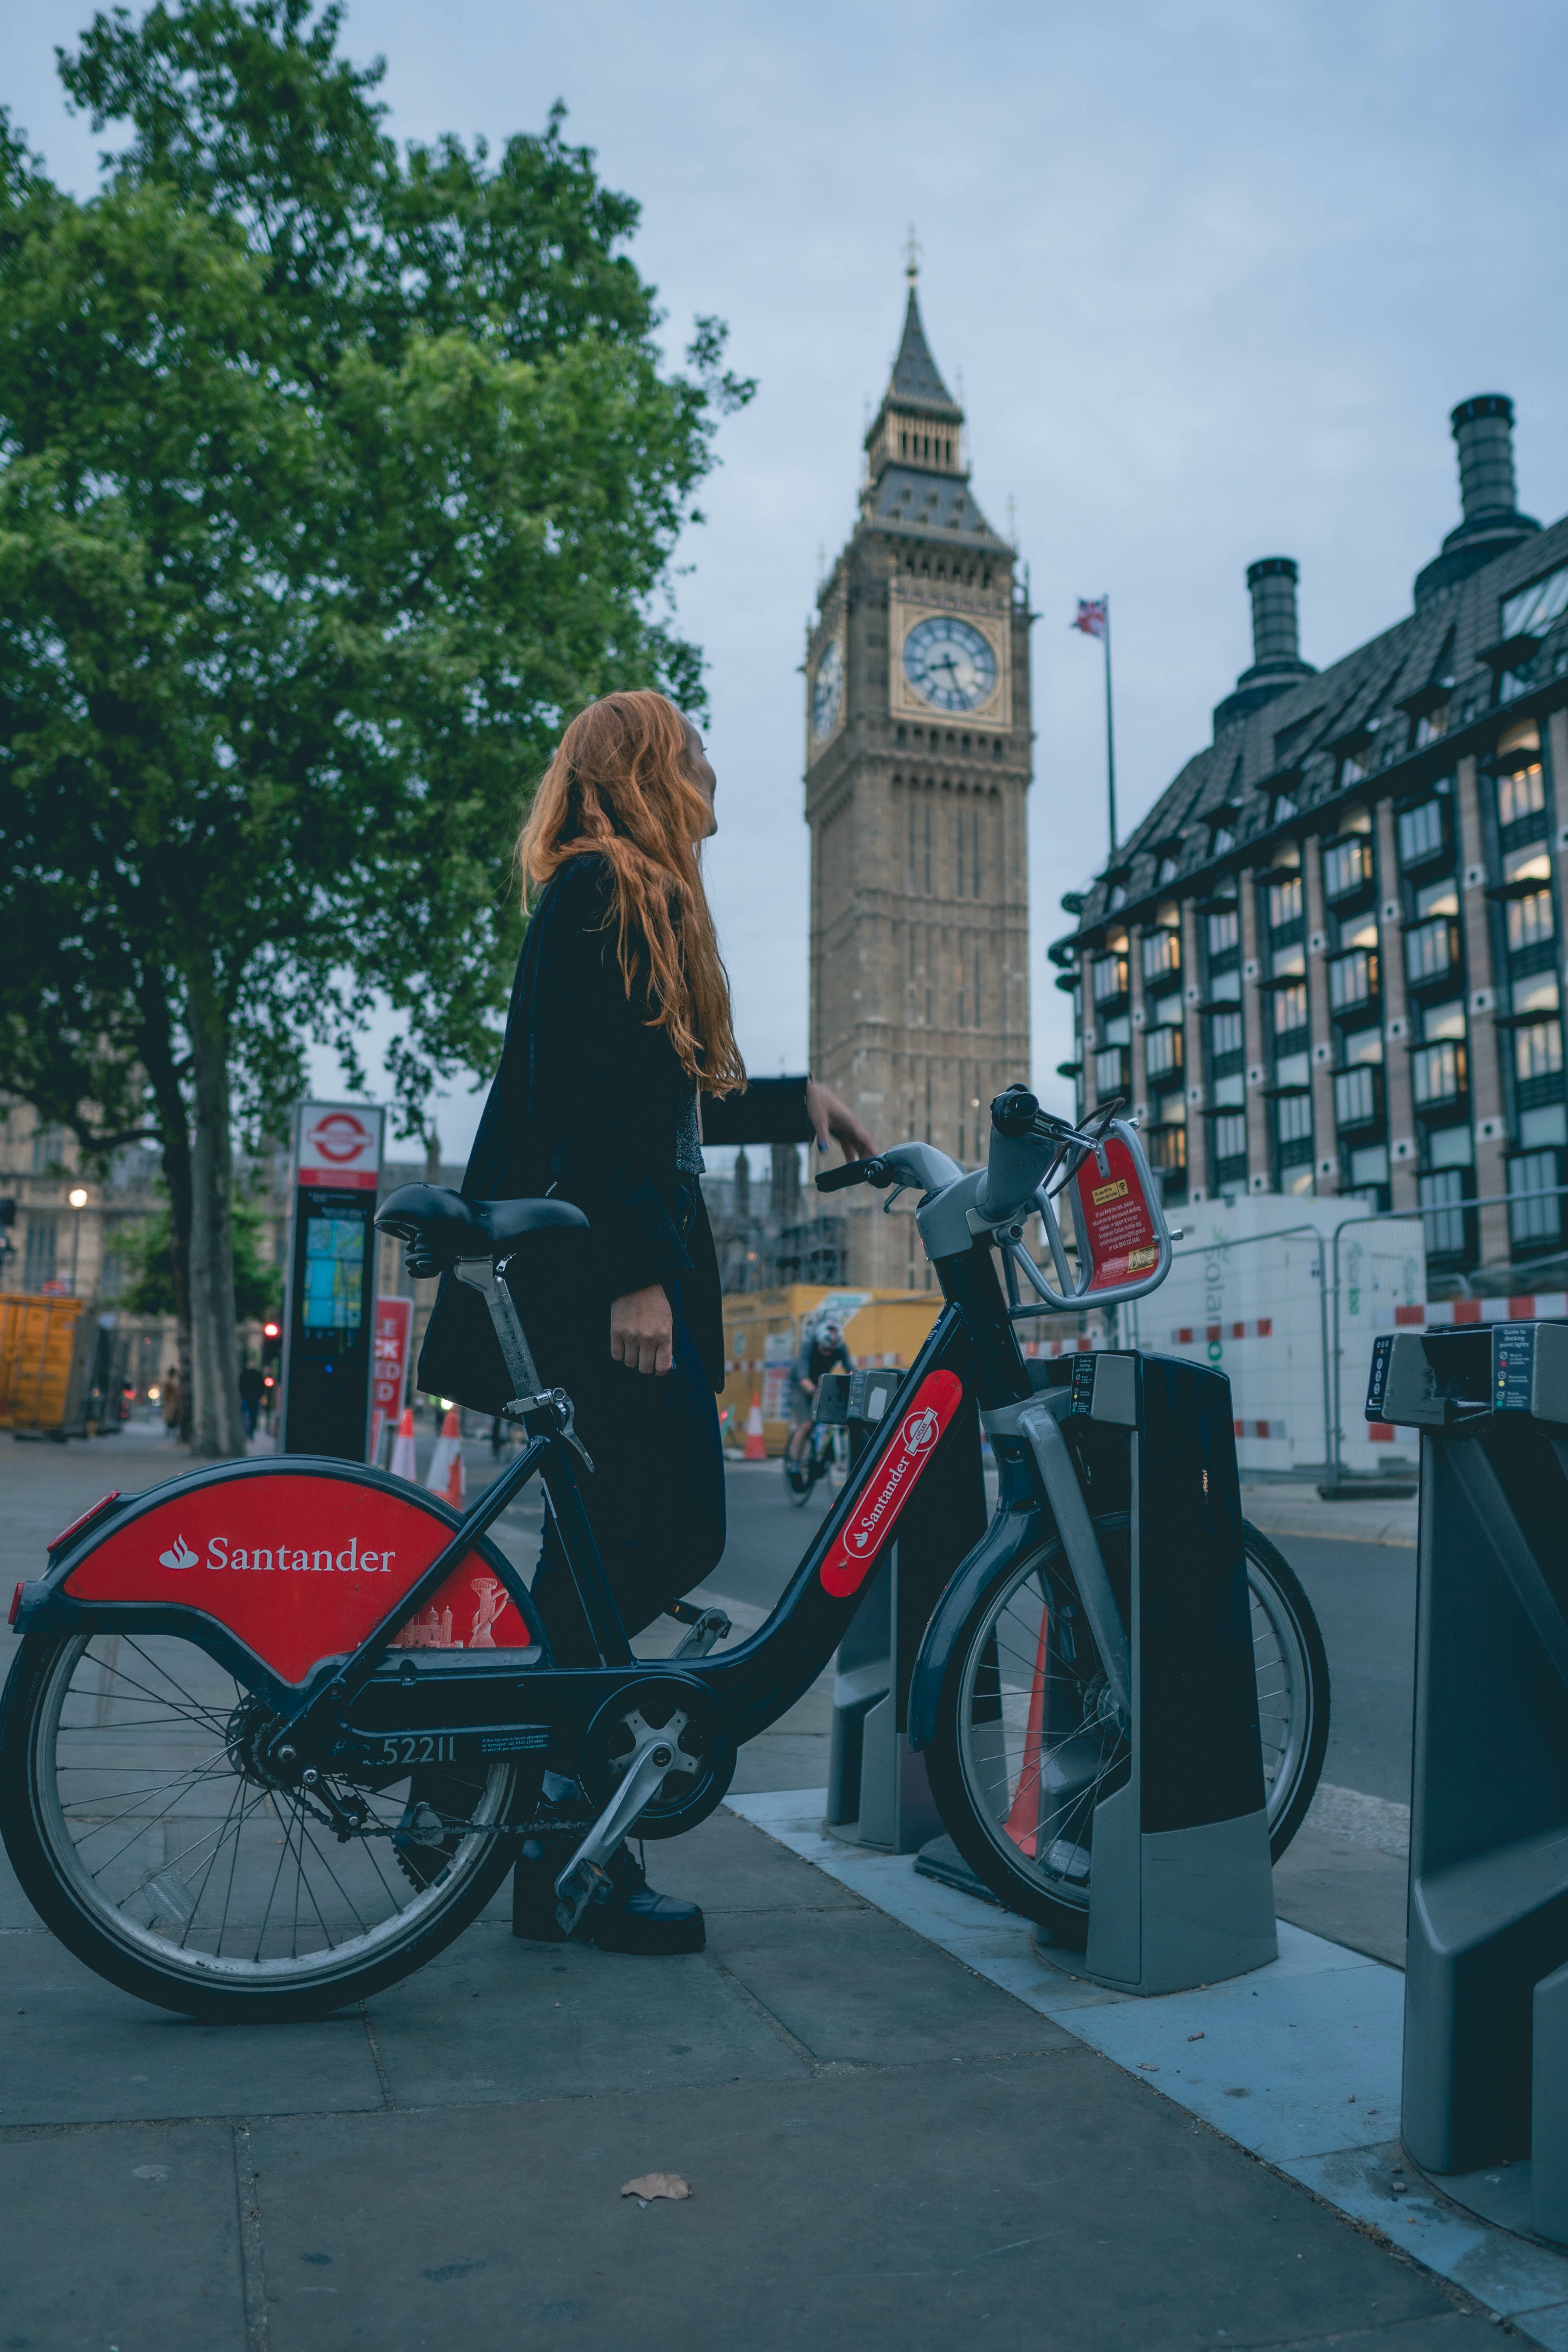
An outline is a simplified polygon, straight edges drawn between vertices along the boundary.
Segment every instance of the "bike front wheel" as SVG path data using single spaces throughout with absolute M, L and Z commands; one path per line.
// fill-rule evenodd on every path
M 1082 1948 L 1092 1874 L 1094 1806 L 1125 1780 L 1130 1755 L 1059 1541 L 1052 1539 L 978 1600 L 948 1662 L 927 1762 L 933 1794 L 947 1830 L 972 1869 L 1005 1906 L 1040 1922 L 1067 1946 Z M 1243 1524 L 1270 1853 L 1277 1862 L 1301 1822 L 1321 1775 L 1329 1731 L 1329 1675 L 1321 1633 L 1300 1582 L 1274 1546 L 1255 1528 Z M 1130 1542 L 1129 1517 L 1120 1513 L 1095 1521 L 1100 1547 L 1114 1577 L 1125 1568 Z
M 274 1717 L 195 1644 L 174 1636 L 98 1635 L 37 1638 L 23 1645 L 0 1705 L 0 1821 L 16 1876 L 47 1926 L 98 1974 L 151 2002 L 211 2021 L 278 2021 L 318 2016 L 360 2000 L 424 1965 L 477 1916 L 510 1868 L 516 1761 L 417 1766 L 363 1783 L 323 1778 L 317 1790 L 289 1789 L 267 1773 L 261 1756 Z

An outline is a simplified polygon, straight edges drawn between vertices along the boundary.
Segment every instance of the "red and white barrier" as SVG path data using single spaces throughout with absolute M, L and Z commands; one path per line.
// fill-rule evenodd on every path
M 1500 1321 L 1568 1318 L 1568 1292 L 1479 1299 L 1468 1298 L 1396 1307 L 1394 1319 L 1397 1328 L 1431 1328 Z

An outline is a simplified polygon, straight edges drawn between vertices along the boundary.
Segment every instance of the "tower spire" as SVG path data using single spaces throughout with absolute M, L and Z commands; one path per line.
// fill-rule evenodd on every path
M 912 221 L 909 228 L 906 247 L 906 258 L 905 272 L 912 294 L 919 274 L 919 264 L 921 248 Z

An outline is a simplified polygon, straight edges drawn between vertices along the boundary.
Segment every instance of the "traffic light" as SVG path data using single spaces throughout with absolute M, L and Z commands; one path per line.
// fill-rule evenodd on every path
M 16 1202 L 13 1196 L 0 1197 L 0 1266 L 14 1254 L 16 1245 L 11 1237 L 9 1229 L 15 1224 L 16 1213 Z
M 268 1318 L 262 1326 L 262 1365 L 264 1369 L 279 1361 L 281 1349 L 281 1326 L 276 1318 Z

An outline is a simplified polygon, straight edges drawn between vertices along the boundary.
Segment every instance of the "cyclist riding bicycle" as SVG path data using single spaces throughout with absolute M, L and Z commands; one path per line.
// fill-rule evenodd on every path
M 823 1377 L 837 1369 L 848 1373 L 852 1368 L 838 1320 L 830 1317 L 805 1333 L 793 1368 L 789 1399 L 790 1429 L 785 1449 L 791 1460 L 799 1460 L 808 1439 L 819 1383 Z

